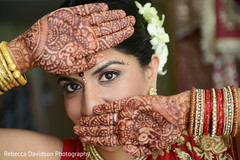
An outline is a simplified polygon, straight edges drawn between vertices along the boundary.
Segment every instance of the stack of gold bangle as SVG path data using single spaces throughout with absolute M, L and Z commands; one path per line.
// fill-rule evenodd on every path
M 0 94 L 4 94 L 4 92 L 8 91 L 8 90 L 13 88 L 13 87 L 21 85 L 25 85 L 27 82 L 25 75 L 23 76 L 19 70 L 17 69 L 16 65 L 13 61 L 9 52 L 7 48 L 7 42 L 5 41 L 3 41 L 0 46 L 1 50 L 0 51 L 0 85 L 1 89 L 0 90 Z

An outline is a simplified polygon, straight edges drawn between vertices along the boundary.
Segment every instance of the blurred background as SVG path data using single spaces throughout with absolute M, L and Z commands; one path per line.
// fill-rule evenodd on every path
M 165 29 L 169 35 L 171 40 L 168 44 L 169 50 L 169 57 L 168 62 L 165 68 L 168 71 L 166 75 L 158 77 L 158 94 L 165 95 L 172 95 L 192 88 L 193 86 L 197 88 L 222 88 L 223 86 L 232 85 L 238 86 L 239 82 L 239 70 L 240 44 L 240 0 L 152 0 L 153 5 L 158 9 L 160 17 L 163 13 L 166 17 L 164 25 Z M 28 83 L 26 86 L 14 88 L 0 97 L 0 128 L 15 128 L 32 130 L 56 136 L 60 138 L 70 138 L 74 136 L 72 129 L 73 124 L 65 113 L 63 97 L 57 84 L 57 76 L 43 72 L 39 69 L 35 69 L 27 73 Z M 33 23 L 46 14 L 58 8 L 65 0 L 0 0 L 0 41 L 10 41 L 28 29 Z

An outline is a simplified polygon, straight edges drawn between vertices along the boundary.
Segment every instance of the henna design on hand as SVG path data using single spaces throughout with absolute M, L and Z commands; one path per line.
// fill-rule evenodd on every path
M 114 10 L 108 11 L 108 6 L 103 3 L 95 3 L 93 4 L 89 4 L 66 8 L 62 8 L 48 14 L 35 23 L 30 29 L 13 41 L 9 43 L 9 47 L 21 71 L 25 72 L 35 67 L 39 67 L 48 72 L 58 74 L 71 74 L 87 70 L 95 66 L 97 57 L 96 53 L 103 50 L 108 49 L 120 43 L 132 35 L 134 31 L 133 26 L 135 22 L 134 17 L 130 16 L 126 17 L 125 11 L 119 10 Z M 113 24 L 116 26 L 112 28 Z
M 83 143 L 92 145 L 97 146 L 113 147 L 122 145 L 120 141 L 119 143 L 119 138 L 115 135 L 111 135 L 113 136 L 100 137 L 84 136 L 79 136 L 79 138 Z
M 87 136 L 97 135 L 101 137 L 111 136 L 114 132 L 114 127 L 116 126 L 104 126 L 88 127 L 84 127 L 74 126 L 74 131 L 76 135 Z
M 96 115 L 91 117 L 82 117 L 79 122 L 79 125 L 76 125 L 79 131 L 74 133 L 80 136 L 80 140 L 86 143 L 103 146 L 111 146 L 111 144 L 123 144 L 123 150 L 133 156 L 138 157 L 151 154 L 160 150 L 166 148 L 177 141 L 183 129 L 186 128 L 186 122 L 189 105 L 189 98 L 190 92 L 187 91 L 178 95 L 166 97 L 162 96 L 138 96 L 97 106 L 93 110 Z M 118 121 L 116 126 L 113 126 L 112 118 L 114 112 L 118 112 Z M 109 141 L 109 137 L 112 137 L 117 135 L 117 141 L 115 142 Z M 104 134 L 99 132 L 104 129 Z M 104 119 L 104 123 L 102 122 L 102 118 Z

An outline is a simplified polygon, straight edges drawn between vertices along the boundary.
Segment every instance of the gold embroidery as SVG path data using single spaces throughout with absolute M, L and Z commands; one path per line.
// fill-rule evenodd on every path
M 182 134 L 188 136 L 188 131 L 184 130 L 183 132 L 182 130 Z
M 178 153 L 177 154 L 177 157 L 183 160 L 192 160 L 191 156 L 187 153 L 183 151 L 179 148 L 175 148 L 174 152 Z
M 197 156 L 201 157 L 199 158 L 204 158 L 204 160 L 212 160 L 213 158 L 213 156 L 211 152 L 205 152 L 199 148 L 197 147 L 193 147 L 193 150 L 196 152 Z
M 166 150 L 168 154 L 172 149 L 172 146 L 168 146 L 170 147 L 166 147 L 168 148 Z
M 152 158 L 155 160 L 156 160 L 158 156 L 164 156 L 165 155 L 164 151 L 159 151 L 157 152 L 152 154 Z
M 182 136 L 181 135 L 176 146 L 178 146 L 186 144 L 187 149 L 189 152 L 193 152 L 193 150 L 194 150 L 197 156 L 205 160 L 213 160 L 214 158 L 214 154 L 216 155 L 216 159 L 219 160 L 233 160 L 233 159 L 230 154 L 224 152 L 228 151 L 227 150 L 227 147 L 224 142 L 224 140 L 220 137 L 216 136 L 213 138 L 212 138 L 209 136 L 203 136 L 201 139 L 200 143 L 198 143 L 196 147 L 191 145 L 191 143 L 190 142 L 186 142 L 186 139 Z M 167 153 L 170 153 L 171 150 L 173 150 L 181 160 L 192 160 L 192 159 L 189 153 L 187 153 L 181 150 L 181 148 L 175 148 L 175 149 L 171 146 L 169 146 L 166 150 Z M 156 160 L 158 156 L 165 156 L 165 152 L 164 151 L 160 151 L 153 154 L 152 155 L 153 159 Z M 188 135 L 187 131 L 183 131 L 182 134 L 183 135 Z
M 215 154 L 217 160 L 232 160 L 232 159 L 231 155 L 223 152 L 226 152 L 228 148 L 227 147 L 225 144 L 224 140 L 219 136 L 216 136 L 213 138 L 209 136 L 204 136 L 201 138 L 201 142 L 196 145 L 199 147 L 193 147 L 193 148 L 197 155 L 198 156 L 201 158 L 204 158 L 204 160 L 212 160 L 213 158 L 213 154 Z
M 177 145 L 179 146 L 186 143 L 186 141 L 184 137 L 183 136 L 179 136 L 181 137 L 178 139 L 178 144 Z
M 188 151 L 192 152 L 192 147 L 190 142 L 187 142 L 186 144 Z
M 233 160 L 233 158 L 231 157 L 232 156 L 227 153 L 225 154 L 221 154 L 216 156 L 216 159 L 221 160 Z
M 214 155 L 215 154 L 217 155 L 227 151 L 227 148 L 225 144 L 223 139 L 221 137 L 217 136 L 216 136 L 213 138 L 209 136 L 203 136 L 201 140 L 200 146 L 198 143 L 198 145 L 200 148 L 201 149 L 205 152 L 207 152 L 212 151 Z

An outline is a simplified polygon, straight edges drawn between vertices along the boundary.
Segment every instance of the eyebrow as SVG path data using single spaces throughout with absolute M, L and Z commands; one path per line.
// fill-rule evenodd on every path
M 58 84 L 62 81 L 67 81 L 74 82 L 79 81 L 77 79 L 68 77 L 60 76 L 62 77 L 59 77 L 57 82 Z
M 106 68 L 110 66 L 111 65 L 116 64 L 125 65 L 125 63 L 120 61 L 109 61 L 109 62 L 105 64 L 92 73 L 92 75 L 94 75 L 102 71 Z
M 102 71 L 106 68 L 110 66 L 110 65 L 117 64 L 125 65 L 125 63 L 124 62 L 116 61 L 109 61 L 109 62 L 105 64 L 92 73 L 92 75 L 94 75 Z M 74 82 L 79 81 L 77 79 L 63 76 L 59 76 L 58 79 L 57 83 L 59 84 L 61 81 L 67 81 Z

